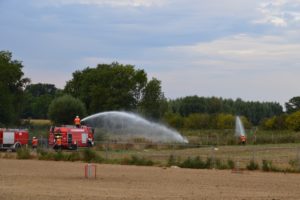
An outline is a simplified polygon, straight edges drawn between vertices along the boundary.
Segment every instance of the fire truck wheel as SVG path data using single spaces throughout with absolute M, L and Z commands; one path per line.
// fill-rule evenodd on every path
M 16 151 L 21 148 L 21 147 L 20 143 L 16 143 L 15 146 L 14 150 Z

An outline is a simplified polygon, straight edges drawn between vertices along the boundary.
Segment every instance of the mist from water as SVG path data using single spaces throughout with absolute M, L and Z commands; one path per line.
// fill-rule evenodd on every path
M 168 143 L 173 142 L 184 143 L 188 143 L 188 140 L 181 135 L 180 133 L 165 126 L 157 123 L 151 122 L 145 119 L 138 115 L 133 113 L 114 111 L 104 112 L 92 115 L 87 117 L 82 120 L 83 123 L 93 127 L 98 128 L 105 132 L 109 134 L 115 135 L 119 135 L 124 136 L 130 138 L 144 138 L 153 142 L 164 142 Z
M 236 116 L 235 129 L 235 135 L 238 136 L 245 136 L 245 130 L 242 122 L 239 116 Z

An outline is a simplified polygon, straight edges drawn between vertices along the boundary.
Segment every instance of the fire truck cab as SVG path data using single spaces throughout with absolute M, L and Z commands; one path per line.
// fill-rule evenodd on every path
M 16 129 L 0 129 L 0 149 L 3 150 L 12 150 L 14 151 L 22 147 L 23 146 L 28 145 L 29 137 L 29 135 L 28 130 Z
M 50 146 L 54 148 L 56 147 L 56 142 L 57 138 L 61 138 L 61 149 L 77 149 L 77 147 L 90 147 L 94 146 L 94 129 L 90 127 L 84 126 L 82 126 L 78 128 L 76 126 L 72 126 L 64 125 L 65 126 L 57 127 L 52 127 L 51 126 L 48 140 L 49 146 Z

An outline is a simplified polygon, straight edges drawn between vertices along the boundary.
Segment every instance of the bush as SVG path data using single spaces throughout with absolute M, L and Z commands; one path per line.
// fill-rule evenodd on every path
M 56 161 L 60 161 L 67 160 L 64 158 L 66 158 L 65 154 L 64 154 L 60 151 L 58 152 L 56 152 L 53 156 L 54 160 Z
M 259 168 L 259 166 L 257 162 L 256 163 L 254 159 L 251 159 L 249 164 L 247 164 L 246 168 L 249 170 L 258 170 Z
M 212 169 L 214 166 L 213 158 L 211 157 L 209 157 L 206 159 L 205 168 L 210 169 Z
M 46 150 L 38 149 L 38 159 L 41 160 L 54 160 L 54 154 L 50 152 L 44 151 Z
M 168 161 L 167 166 L 171 166 L 178 165 L 178 162 L 175 156 L 174 155 L 170 155 Z
M 286 123 L 289 129 L 292 130 L 296 131 L 300 131 L 300 111 L 296 111 L 298 112 L 295 112 L 289 115 L 286 119 Z
M 123 159 L 121 162 L 121 164 L 130 165 L 146 166 L 150 166 L 154 165 L 154 162 L 151 160 L 149 160 L 143 157 L 140 158 L 140 157 L 133 155 L 132 155 L 130 159 L 128 158 Z
M 229 169 L 234 169 L 235 168 L 235 164 L 233 160 L 229 159 L 227 161 L 227 165 Z
M 263 171 L 274 171 L 276 172 L 281 171 L 279 169 L 274 166 L 273 165 L 272 161 L 264 160 L 262 160 L 262 167 Z
M 223 163 L 220 159 L 215 159 L 215 168 L 218 169 L 222 169 L 220 170 L 226 169 L 230 169 L 228 168 L 233 169 L 229 167 L 228 162 L 227 163 Z M 234 166 L 233 160 L 231 164 L 233 163 Z
M 193 158 L 189 157 L 180 164 L 179 165 L 180 167 L 185 168 L 199 169 L 203 169 L 207 168 L 207 161 L 206 163 L 203 161 L 202 160 L 198 155 L 196 158 Z
M 84 148 L 83 155 L 83 161 L 88 162 L 97 162 L 99 163 L 103 161 L 103 159 L 98 155 L 97 155 L 96 151 L 93 150 L 89 148 L 85 149 Z
M 68 161 L 72 161 L 72 162 L 76 161 L 80 161 L 81 159 L 80 153 L 78 152 L 73 152 L 70 154 L 66 155 L 66 160 Z
M 289 160 L 289 163 L 293 169 L 300 170 L 300 160 L 298 159 L 291 159 L 293 160 Z
M 17 159 L 30 159 L 31 158 L 30 151 L 28 148 L 21 148 L 17 150 Z
M 74 116 L 78 115 L 81 116 L 85 116 L 86 114 L 86 109 L 84 105 L 80 100 L 73 97 L 69 95 L 64 95 L 64 96 L 54 99 L 49 106 L 48 115 L 49 117 L 54 123 L 59 124 L 72 124 L 73 122 Z

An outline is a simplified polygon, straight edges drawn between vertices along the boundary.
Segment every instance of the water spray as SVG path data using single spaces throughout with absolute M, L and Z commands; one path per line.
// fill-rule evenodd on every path
M 161 124 L 149 121 L 136 114 L 132 113 L 115 111 L 108 112 L 103 112 L 92 115 L 87 117 L 82 120 L 82 122 L 88 125 L 93 127 L 98 128 L 110 134 L 117 135 L 121 135 L 129 138 L 136 137 L 144 138 L 149 140 L 153 142 L 164 142 L 168 143 L 172 142 L 183 143 L 188 143 L 188 140 L 175 130 L 169 128 Z

